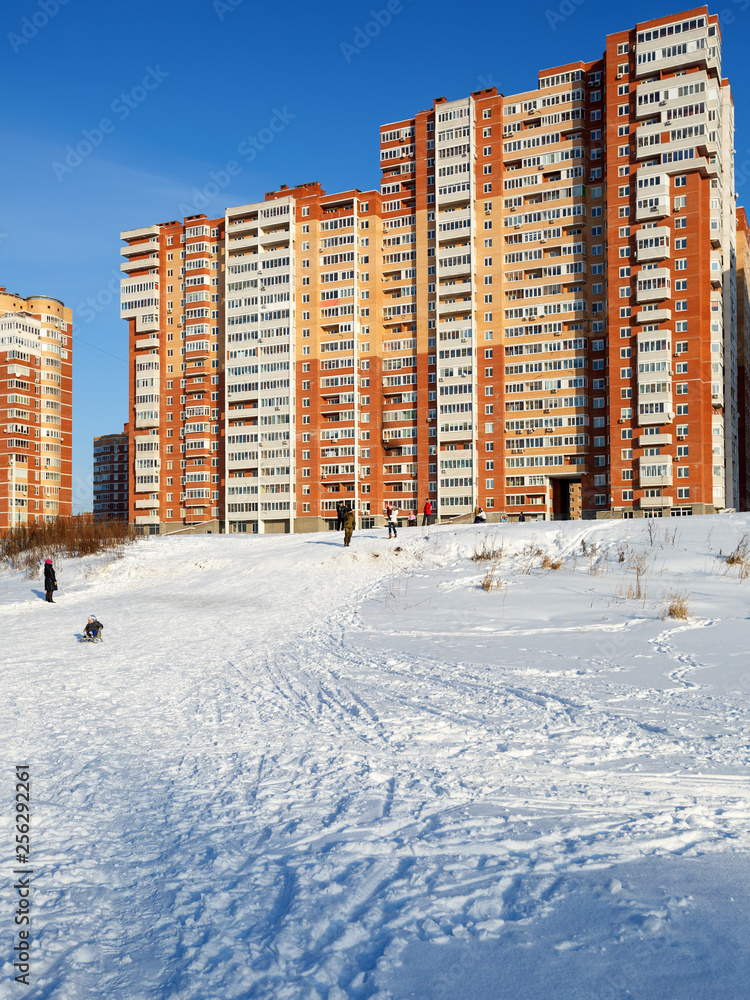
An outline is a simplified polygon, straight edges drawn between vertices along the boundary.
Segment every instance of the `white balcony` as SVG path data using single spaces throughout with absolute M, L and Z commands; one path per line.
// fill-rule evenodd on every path
M 659 425 L 671 422 L 673 418 L 672 399 L 671 393 L 638 393 L 638 405 L 637 422 L 639 426 L 648 426 Z M 652 403 L 656 412 L 640 412 L 641 403 L 648 409 Z
M 148 498 L 137 499 L 135 502 L 135 508 L 138 509 L 149 509 L 149 510 L 155 506 L 158 506 L 158 501 L 153 501 L 150 497 Z
M 136 333 L 155 331 L 159 331 L 159 312 L 152 309 L 149 312 L 135 313 L 135 329 Z M 123 313 L 123 318 L 127 318 L 128 313 Z
M 228 237 L 231 238 L 238 234 L 243 233 L 251 236 L 258 228 L 258 220 L 257 219 L 246 219 L 228 223 L 227 230 Z
M 660 154 L 662 150 L 661 138 L 662 132 L 666 131 L 667 126 L 659 122 L 639 126 L 636 130 L 635 136 L 636 148 L 636 155 L 638 159 L 649 159 Z
M 636 108 L 635 113 L 637 119 L 652 118 L 661 113 L 661 109 L 666 105 L 666 101 L 661 99 L 664 85 L 662 81 L 649 81 L 649 82 L 638 84 L 636 90 Z M 651 94 L 660 99 L 646 100 L 639 104 L 639 100 L 648 98 Z
M 471 298 L 463 300 L 458 300 L 453 302 L 449 301 L 444 301 L 439 303 L 439 307 L 440 315 L 467 314 L 471 314 L 474 305 Z
M 154 476 L 155 481 L 150 483 L 140 484 L 137 483 L 137 476 L 136 478 L 136 482 L 134 486 L 134 493 L 152 493 L 159 489 L 159 476 Z M 158 501 L 149 501 L 149 506 L 154 507 L 158 506 Z
M 457 209 L 449 211 L 439 212 L 436 219 L 436 227 L 439 228 L 439 225 L 447 222 L 462 221 L 470 219 L 472 214 L 471 208 L 467 207 L 468 208 Z
M 450 191 L 451 187 L 460 187 L 461 183 L 461 178 L 459 174 L 458 182 L 454 185 L 448 185 L 449 189 L 446 194 L 438 195 L 438 201 L 440 205 L 457 204 L 464 202 L 470 202 L 471 198 L 471 189 Z
M 260 231 L 258 239 L 261 245 L 265 247 L 281 243 L 288 247 L 290 236 L 290 228 L 288 227 L 267 232 Z
M 668 307 L 655 309 L 644 309 L 639 311 L 636 315 L 636 322 L 639 324 L 651 324 L 671 321 L 672 315 L 672 310 Z
M 151 349 L 159 346 L 159 341 L 158 336 L 153 336 L 145 339 L 136 340 L 134 345 L 136 350 L 143 349 Z
M 635 49 L 637 57 L 635 72 L 637 77 L 649 76 L 662 72 L 667 72 L 693 65 L 699 65 L 718 69 L 718 58 L 716 52 L 717 37 L 708 37 L 708 27 L 705 23 L 703 27 L 675 35 L 670 35 L 638 44 Z M 687 44 L 689 51 L 663 56 L 662 52 L 682 47 Z M 654 57 L 645 62 L 641 59 L 651 53 Z
M 664 433 L 660 434 L 642 435 L 638 441 L 638 446 L 643 448 L 648 447 L 654 447 L 671 445 L 673 438 L 672 434 Z
M 143 242 L 135 243 L 121 248 L 121 255 L 129 257 L 138 254 L 157 252 L 158 253 L 160 246 L 158 238 Z
M 668 217 L 671 211 L 670 205 L 669 188 L 667 184 L 658 186 L 637 188 L 636 218 L 638 222 Z
M 136 430 L 137 429 L 154 427 L 158 427 L 159 423 L 159 417 L 158 415 L 154 417 L 144 418 L 136 418 L 135 423 Z M 152 440 L 150 437 L 146 440 Z
M 655 497 L 644 497 L 640 498 L 639 503 L 641 509 L 654 509 L 671 508 L 674 502 L 672 497 L 668 496 L 659 496 Z
M 135 517 L 135 524 L 159 524 L 159 518 L 158 514 L 150 514 L 146 515 L 140 515 Z
M 473 283 L 469 280 L 456 281 L 450 284 L 441 284 L 438 289 L 439 297 L 451 297 L 458 295 L 470 294 L 473 290 Z
M 252 247 L 253 248 L 257 246 L 258 241 L 257 234 L 254 234 L 243 237 L 244 238 L 231 239 L 226 242 L 226 246 L 227 254 L 230 255 L 236 251 Z
M 160 226 L 156 225 L 125 231 L 121 231 L 120 236 L 120 240 L 142 239 L 158 237 L 160 230 Z
M 258 463 L 257 453 L 254 458 L 251 456 L 246 459 L 238 460 L 227 460 L 227 468 L 230 470 L 248 470 L 257 469 Z M 239 445 L 231 445 L 231 449 L 239 448 Z M 230 503 L 232 498 L 229 497 Z
M 472 338 L 472 328 L 465 320 L 450 322 L 442 322 L 438 324 L 438 334 L 458 334 L 458 337 L 450 338 L 459 341 L 465 340 L 470 342 Z
M 636 300 L 639 305 L 645 302 L 661 301 L 671 298 L 671 276 L 669 268 L 657 268 L 650 270 L 642 271 L 638 273 Z
M 637 232 L 637 259 L 639 263 L 651 262 L 671 257 L 671 232 L 669 227 L 661 226 Z
M 438 273 L 440 277 L 444 279 L 456 276 L 456 277 L 465 275 L 471 272 L 472 268 L 472 263 L 469 259 L 468 261 L 448 266 L 442 266 L 438 262 Z M 464 249 L 460 255 L 461 257 L 467 252 Z
M 159 259 L 157 254 L 152 254 L 148 257 L 143 259 L 123 261 L 120 266 L 121 272 L 129 273 L 140 270 L 156 270 L 159 266 Z
M 642 488 L 649 488 L 671 486 L 673 482 L 673 473 L 672 460 L 670 456 L 644 456 L 639 459 L 639 483 Z

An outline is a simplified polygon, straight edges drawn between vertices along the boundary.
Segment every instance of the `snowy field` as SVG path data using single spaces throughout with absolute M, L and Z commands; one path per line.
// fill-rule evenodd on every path
M 746 1000 L 750 989 L 750 776 L 747 769 L 750 726 L 750 580 L 743 565 L 725 560 L 750 528 L 750 515 L 682 519 L 403 529 L 391 543 L 383 531 L 357 532 L 346 550 L 341 535 L 172 537 L 140 540 L 117 562 L 101 558 L 58 563 L 56 605 L 45 605 L 40 580 L 4 570 L 0 582 L 3 888 L 0 995 L 65 1000 L 322 1000 Z M 32 986 L 13 983 L 12 798 L 16 763 L 28 763 L 32 773 Z M 91 612 L 104 622 L 104 643 L 80 645 L 76 640 Z M 665 606 L 677 597 L 688 604 L 687 620 L 665 618 Z

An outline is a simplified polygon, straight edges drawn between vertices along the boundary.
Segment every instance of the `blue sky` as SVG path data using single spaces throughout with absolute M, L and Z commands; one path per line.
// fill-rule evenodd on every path
M 0 284 L 23 295 L 46 293 L 62 299 L 74 310 L 74 501 L 89 506 L 93 435 L 119 430 L 127 417 L 127 332 L 118 307 L 120 231 L 201 211 L 220 215 L 225 206 L 255 201 L 280 184 L 319 180 L 327 191 L 378 184 L 378 126 L 431 106 L 433 97 L 456 98 L 489 85 L 509 94 L 533 87 L 538 69 L 602 55 L 605 34 L 687 7 L 649 2 L 624 2 L 614 6 L 591 0 L 528 0 L 520 5 L 477 0 L 463 6 L 447 0 L 390 0 L 269 5 L 247 0 L 132 0 L 129 4 L 84 0 L 18 0 L 3 5 L 0 35 L 0 91 L 3 95 L 0 222 Z M 750 28 L 750 0 L 728 0 L 709 11 L 722 14 L 723 70 L 732 83 L 737 113 L 738 186 L 742 202 L 750 203 L 750 87 L 746 51 Z M 276 116 L 274 137 L 247 162 L 250 141 Z M 68 151 L 85 142 L 91 151 L 79 159 Z M 242 166 L 233 176 L 225 169 L 231 160 Z

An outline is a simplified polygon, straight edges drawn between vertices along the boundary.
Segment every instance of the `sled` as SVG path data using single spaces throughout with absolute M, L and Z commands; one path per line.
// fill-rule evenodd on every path
M 79 639 L 79 643 L 103 642 L 102 629 L 98 629 L 94 634 L 90 635 L 83 634 Z

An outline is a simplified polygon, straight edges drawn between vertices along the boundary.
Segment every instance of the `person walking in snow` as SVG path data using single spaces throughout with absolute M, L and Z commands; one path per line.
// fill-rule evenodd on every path
M 57 587 L 56 577 L 51 558 L 46 558 L 44 568 L 44 584 L 46 599 L 47 603 L 55 603 L 53 599 L 53 594 Z
M 345 535 L 344 544 L 347 548 L 350 544 L 353 532 L 356 526 L 356 515 L 354 509 L 346 509 L 344 515 L 343 522 Z
M 388 503 L 385 508 L 385 514 L 387 521 L 389 532 L 389 539 L 392 537 L 397 538 L 398 515 L 398 511 L 392 504 Z
M 413 527 L 416 526 L 417 521 L 415 512 L 412 510 L 410 510 L 408 515 L 407 522 L 409 527 Z
M 477 506 L 474 511 L 474 524 L 481 524 L 486 523 L 486 514 L 481 506 Z
M 336 506 L 337 516 L 337 530 L 343 530 L 345 523 L 345 517 L 348 510 L 344 501 L 339 501 Z
M 429 525 L 431 524 L 432 506 L 431 502 L 429 498 L 426 499 L 423 510 L 423 517 L 422 526 Z
M 519 515 L 518 522 L 521 523 L 525 523 L 525 515 L 523 511 L 521 511 Z

